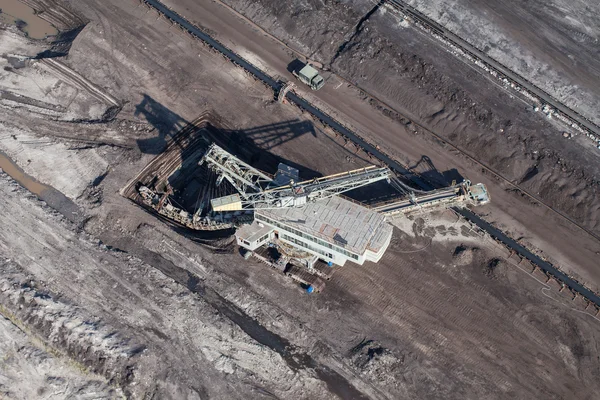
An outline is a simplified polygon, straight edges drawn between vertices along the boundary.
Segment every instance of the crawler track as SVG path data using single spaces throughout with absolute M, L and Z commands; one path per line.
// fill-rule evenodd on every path
M 398 173 L 422 189 L 431 190 L 433 186 L 373 145 L 369 143 L 351 130 L 311 103 L 297 94 L 291 91 L 287 93 L 286 98 L 347 138 Z M 154 9 L 171 21 L 193 36 L 200 39 L 235 64 L 238 65 L 277 93 L 282 88 L 283 84 L 237 54 L 169 8 L 157 0 L 142 0 L 141 2 Z M 600 298 L 578 282 L 535 255 L 470 211 L 459 208 L 454 208 L 458 213 L 464 216 L 476 225 L 501 241 L 507 246 L 527 258 L 533 263 L 600 308 Z M 563 213 L 546 204 L 540 199 L 524 190 L 486 165 L 480 162 L 461 149 L 456 147 L 429 130 L 417 123 L 420 127 L 495 175 L 500 179 L 550 210 L 555 212 L 598 240 L 600 239 L 597 235 L 580 225 Z M 415 10 L 410 8 L 421 21 L 434 23 Z M 437 34 L 445 32 L 444 28 L 437 24 L 433 25 Z M 408 6 L 395 0 L 394 3 L 409 10 Z M 503 235 L 504 240 L 499 238 L 497 232 Z M 469 44 L 452 34 L 460 41 Z M 538 262 L 545 263 L 543 268 Z M 546 93 L 538 89 L 542 94 Z M 551 95 L 545 94 L 551 99 Z M 571 110 L 575 114 L 581 118 L 578 114 Z
M 107 103 L 120 108 L 122 106 L 118 99 L 117 99 L 81 75 L 57 60 L 50 58 L 46 58 L 41 60 L 41 61 L 64 79 L 85 90 L 100 101 Z

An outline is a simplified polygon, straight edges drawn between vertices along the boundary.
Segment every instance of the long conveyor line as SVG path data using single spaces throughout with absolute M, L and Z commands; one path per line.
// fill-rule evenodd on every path
M 427 16 L 415 8 L 404 2 L 399 0 L 386 0 L 386 3 L 399 10 L 443 38 L 448 41 L 473 58 L 483 63 L 489 68 L 509 80 L 524 88 L 540 100 L 550 105 L 571 121 L 576 123 L 590 132 L 600 136 L 600 127 L 590 120 L 576 111 L 562 103 L 553 96 L 514 71 L 484 53 L 460 37 Z
M 427 190 L 432 190 L 433 186 L 369 143 L 339 122 L 294 92 L 290 91 L 286 94 L 286 98 L 347 138 L 384 163 L 390 168 L 422 189 Z M 555 267 L 535 255 L 469 210 L 457 207 L 452 207 L 455 211 L 469 220 L 539 267 L 545 272 L 553 276 L 564 284 L 600 308 L 600 297 Z M 281 89 L 283 84 L 272 77 L 204 32 L 181 16 L 157 0 L 141 0 L 194 36 L 200 39 L 233 62 L 246 70 L 256 78 L 277 92 Z M 577 224 L 568 217 L 559 212 L 559 214 L 571 221 L 585 231 L 589 232 Z

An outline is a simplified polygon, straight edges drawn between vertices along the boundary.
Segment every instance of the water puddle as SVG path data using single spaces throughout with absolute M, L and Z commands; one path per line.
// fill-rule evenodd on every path
M 65 216 L 69 220 L 73 222 L 79 222 L 83 214 L 80 211 L 79 207 L 62 193 L 54 188 L 39 182 L 27 174 L 10 159 L 10 158 L 0 151 L 0 168 L 8 175 L 23 187 L 33 193 L 40 199 L 44 201 L 51 207 Z
M 15 25 L 21 30 L 27 34 L 27 36 L 33 39 L 43 39 L 48 36 L 57 34 L 58 33 L 57 29 L 48 22 L 36 15 L 34 10 L 25 4 L 17 0 L 0 0 L 0 22 L 7 24 Z
M 25 173 L 10 159 L 4 154 L 0 151 L 0 167 L 4 172 L 10 176 L 22 186 L 39 197 L 41 197 L 50 187 L 40 183 L 30 176 Z

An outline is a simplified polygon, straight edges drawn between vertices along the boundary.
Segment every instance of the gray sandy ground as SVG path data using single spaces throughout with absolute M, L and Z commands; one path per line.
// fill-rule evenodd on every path
M 79 212 L 68 218 L 37 199 L 4 174 L 0 174 L 0 303 L 3 313 L 27 329 L 22 331 L 0 318 L 0 331 L 6 339 L 0 350 L 7 357 L 0 372 L 0 389 L 14 394 L 20 390 L 19 373 L 34 382 L 29 399 L 66 391 L 85 398 L 90 393 L 109 398 L 123 393 L 132 398 L 267 398 L 364 398 L 382 399 L 593 398 L 600 388 L 597 341 L 600 330 L 594 310 L 538 273 L 447 210 L 394 219 L 394 238 L 382 262 L 363 266 L 349 264 L 337 271 L 320 296 L 309 296 L 283 275 L 231 251 L 231 237 L 200 244 L 122 197 L 118 191 L 159 153 L 167 141 L 187 123 L 207 111 L 236 134 L 237 145 L 268 152 L 301 166 L 303 175 L 331 174 L 371 163 L 368 157 L 292 106 L 275 103 L 271 91 L 220 56 L 135 1 L 86 1 L 68 3 L 31 0 L 60 30 L 82 28 L 69 45 L 68 55 L 56 59 L 70 71 L 61 73 L 39 60 L 18 61 L 57 46 L 30 41 L 13 28 L 0 29 L 0 91 L 0 146 L 27 174 L 65 194 Z M 352 35 L 357 22 L 372 6 L 367 2 L 250 2 L 228 2 L 298 50 L 331 66 L 326 88 L 308 96 L 407 164 L 416 164 L 422 155 L 429 155 L 441 172 L 454 167 L 492 188 L 492 204 L 481 211 L 518 239 L 550 256 L 591 284 L 600 285 L 595 260 L 598 244 L 483 172 L 481 168 L 433 140 L 406 120 L 406 115 L 465 148 L 594 230 L 598 230 L 597 169 L 595 150 L 582 141 L 564 139 L 560 127 L 525 109 L 519 102 L 430 41 L 382 12 L 374 14 L 358 35 Z M 283 75 L 295 55 L 218 4 L 181 1 L 167 3 L 270 72 Z M 405 118 L 346 83 L 353 81 L 404 112 Z M 283 122 L 288 127 L 274 136 L 268 126 Z M 341 42 L 350 43 L 336 56 Z

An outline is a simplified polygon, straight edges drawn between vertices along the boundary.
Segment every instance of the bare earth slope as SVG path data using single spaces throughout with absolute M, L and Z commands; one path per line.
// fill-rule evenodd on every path
M 102 377 L 84 373 L 71 360 L 64 358 L 58 358 L 44 349 L 39 340 L 34 340 L 10 321 L 0 316 L 0 391 L 0 397 L 5 398 L 26 400 L 35 398 L 56 399 L 72 398 L 89 399 L 115 399 L 123 397 L 120 390 L 110 387 Z
M 0 98 L 0 144 L 28 174 L 67 193 L 79 209 L 73 224 L 0 173 L 0 311 L 25 327 L 49 349 L 64 355 L 98 376 L 98 390 L 108 390 L 102 378 L 132 398 L 214 399 L 333 398 L 413 399 L 578 398 L 592 400 L 600 388 L 597 342 L 600 328 L 594 309 L 550 282 L 449 211 L 395 219 L 394 239 L 381 263 L 339 268 L 321 295 L 309 297 L 291 280 L 255 260 L 245 260 L 227 245 L 232 239 L 201 240 L 187 232 L 175 229 L 118 194 L 120 189 L 155 157 L 183 126 L 208 110 L 227 128 L 231 147 L 260 163 L 275 155 L 301 168 L 304 177 L 338 172 L 369 164 L 369 157 L 291 106 L 273 102 L 273 93 L 237 67 L 136 1 L 70 1 L 71 8 L 89 22 L 73 41 L 68 55 L 57 60 L 72 71 L 68 75 L 86 79 L 103 94 L 97 99 L 89 88 L 33 59 L 23 65 L 6 57 L 0 86 L 9 96 Z M 372 7 L 366 2 L 299 2 L 291 10 L 278 4 L 277 12 L 294 14 L 279 28 L 295 29 L 315 15 L 319 24 L 305 36 L 321 42 L 313 58 L 334 57 L 333 67 L 359 83 L 373 84 L 379 95 L 443 133 L 469 143 L 518 181 L 533 185 L 556 179 L 552 151 L 577 152 L 552 124 L 514 113 L 519 110 L 508 94 L 492 92 L 493 84 L 474 73 L 454 82 L 450 72 L 460 70 L 449 55 L 395 24 L 380 29 L 400 30 L 410 47 L 428 43 L 431 58 L 443 57 L 444 65 L 434 66 L 407 49 L 395 68 L 398 74 L 377 82 L 368 75 L 380 68 L 372 59 L 394 62 L 397 47 L 380 39 L 378 11 L 353 35 L 355 23 Z M 332 74 L 325 88 L 312 97 L 403 162 L 415 164 L 422 155 L 431 155 L 440 171 L 456 167 L 494 187 L 492 208 L 481 209 L 492 219 L 507 216 L 528 222 L 539 217 L 537 227 L 555 241 L 582 244 L 564 250 L 564 260 L 576 260 L 589 281 L 598 283 L 593 244 L 579 238 L 572 227 L 559 226 L 541 208 L 531 205 L 467 160 L 428 138 L 422 130 L 389 110 L 376 113 L 368 98 Z M 228 25 L 220 39 L 232 46 L 246 47 L 245 56 L 277 73 L 294 57 L 278 44 L 271 47 L 226 9 L 230 19 L 210 9 L 218 3 L 171 2 L 189 19 L 217 28 Z M 488 114 L 485 107 L 454 108 L 460 103 L 472 104 L 476 99 L 502 105 L 502 114 Z M 549 149 L 536 172 L 526 173 L 541 149 Z M 591 193 L 567 203 L 591 207 Z M 118 114 L 104 113 L 113 97 L 120 106 Z M 523 232 L 517 222 L 507 224 L 511 234 Z M 22 340 L 16 331 L 7 329 L 8 340 Z M 534 243 L 539 237 L 524 237 L 520 240 Z M 434 174 L 421 164 L 414 169 Z M 11 30 L 11 41 L 23 39 Z M 257 11 L 267 1 L 254 2 Z M 336 57 L 340 43 L 348 43 Z M 536 133 L 540 125 L 549 132 Z
M 322 390 L 317 380 L 290 370 L 279 355 L 251 340 L 248 336 L 199 297 L 153 268 L 128 254 L 111 252 L 87 235 L 76 231 L 70 224 L 2 174 L 0 180 L 3 203 L 0 212 L 3 228 L 0 234 L 0 252 L 13 263 L 3 264 L 2 275 L 15 283 L 4 288 L 0 296 L 4 307 L 59 349 L 94 372 L 106 375 L 109 380 L 122 387 L 132 397 L 243 399 L 263 382 L 269 382 L 269 390 L 282 397 L 314 397 Z M 19 293 L 23 285 L 30 285 L 32 294 Z
M 597 17 L 600 13 L 600 5 L 596 2 L 581 0 L 554 0 L 542 3 L 519 0 L 497 2 L 481 1 L 451 1 L 439 0 L 431 1 L 410 0 L 406 1 L 505 65 L 517 72 L 598 124 L 600 120 L 600 37 L 600 28 Z

